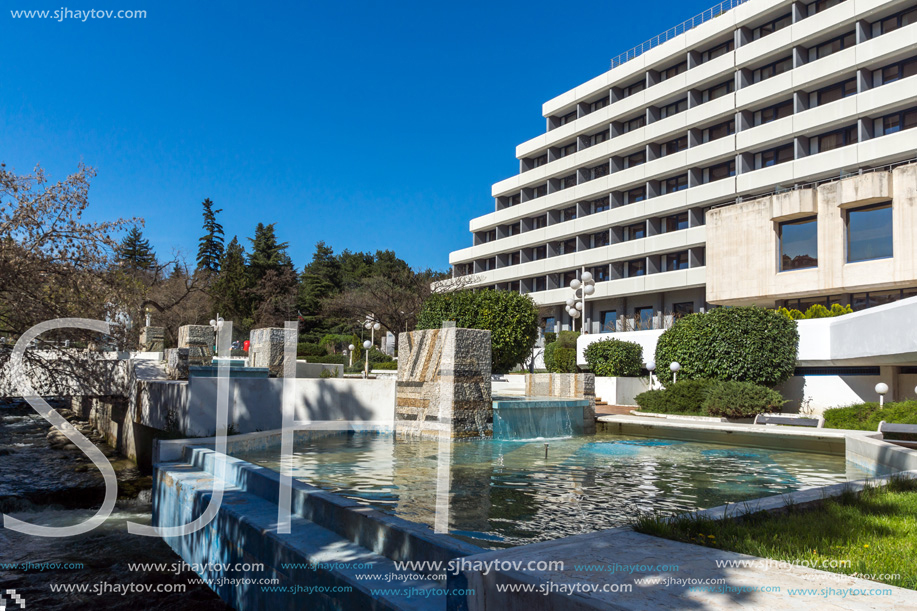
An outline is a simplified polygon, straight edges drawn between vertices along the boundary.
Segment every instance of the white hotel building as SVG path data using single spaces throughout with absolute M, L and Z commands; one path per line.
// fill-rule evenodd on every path
M 588 333 L 663 328 L 674 316 L 724 303 L 805 308 L 814 303 L 850 303 L 856 311 L 917 294 L 917 128 L 917 76 L 917 0 L 817 0 L 811 3 L 782 0 L 733 0 L 614 60 L 611 70 L 543 104 L 547 132 L 517 146 L 520 173 L 494 185 L 495 211 L 470 221 L 474 245 L 449 255 L 455 276 L 473 276 L 473 286 L 525 292 L 544 308 L 547 330 L 571 328 L 564 302 L 573 295 L 568 283 L 586 268 L 596 280 L 595 293 L 587 299 L 583 320 Z

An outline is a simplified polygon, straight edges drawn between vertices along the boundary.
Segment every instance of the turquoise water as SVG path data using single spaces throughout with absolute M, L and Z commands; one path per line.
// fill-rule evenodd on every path
M 566 400 L 548 397 L 544 398 L 534 397 L 506 397 L 493 399 L 493 438 L 497 440 L 511 440 L 516 441 L 559 438 L 583 434 L 584 408 L 590 403 L 585 400 Z
M 296 478 L 400 517 L 433 526 L 437 499 L 448 502 L 450 534 L 486 548 L 508 547 L 624 525 L 638 511 L 683 511 L 709 507 L 870 476 L 838 456 L 602 434 L 549 441 L 547 459 L 543 441 L 527 442 L 484 440 L 451 443 L 425 440 L 397 440 L 391 435 L 343 434 L 297 443 L 291 467 Z M 243 460 L 278 469 L 278 450 L 238 454 Z

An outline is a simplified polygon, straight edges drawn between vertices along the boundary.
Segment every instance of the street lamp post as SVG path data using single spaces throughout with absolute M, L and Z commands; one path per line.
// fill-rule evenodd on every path
M 655 361 L 651 360 L 646 363 L 646 367 L 649 372 L 650 376 L 650 389 L 654 388 L 653 373 L 656 367 Z
M 575 278 L 571 281 L 569 286 L 573 291 L 573 297 L 566 299 L 566 311 L 573 321 L 571 327 L 575 332 L 575 323 L 578 318 L 583 317 L 581 324 L 581 334 L 587 334 L 588 333 L 585 327 L 585 301 L 587 296 L 592 295 L 595 291 L 594 280 L 592 274 L 583 267 L 581 273 L 580 279 Z
M 677 374 L 680 369 L 681 369 L 681 365 L 677 362 L 672 362 L 670 365 L 670 369 L 673 374 L 673 383 L 677 383 Z
M 365 351 L 365 359 L 364 374 L 364 378 L 368 378 L 369 368 L 369 350 L 372 344 L 369 340 L 365 340 L 363 344 Z
M 217 348 L 216 344 L 218 335 L 220 331 L 224 325 L 224 318 L 217 314 L 216 319 L 209 320 L 209 323 L 215 334 L 214 339 L 214 354 L 216 354 Z M 149 327 L 149 313 L 148 316 L 147 323 Z
M 356 347 L 352 344 L 351 343 L 348 347 L 349 353 L 349 367 L 353 367 L 353 353 Z
M 875 390 L 879 395 L 879 403 L 880 409 L 884 404 L 884 397 L 886 393 L 888 393 L 889 389 L 888 385 L 884 383 L 880 382 L 875 386 Z

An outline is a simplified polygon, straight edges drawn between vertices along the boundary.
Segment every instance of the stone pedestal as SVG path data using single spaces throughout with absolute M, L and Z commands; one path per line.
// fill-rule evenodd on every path
M 526 396 L 580 399 L 590 400 L 589 406 L 584 409 L 584 421 L 583 426 L 585 434 L 595 434 L 595 375 L 591 373 L 563 374 L 559 373 L 547 373 L 545 374 L 525 374 L 525 392 Z
M 164 343 L 165 329 L 162 327 L 151 327 L 149 326 L 142 329 L 140 336 L 140 350 L 143 352 L 162 352 L 164 349 Z
M 282 377 L 284 365 L 284 336 L 285 330 L 281 328 L 263 328 L 250 331 L 249 362 L 250 367 L 268 368 L 272 377 Z
M 493 409 L 491 394 L 491 338 L 490 331 L 449 327 L 440 329 L 425 330 L 399 334 L 399 364 L 396 391 L 395 426 L 397 433 L 403 435 L 442 438 L 479 437 L 492 435 Z
M 186 380 L 189 376 L 189 348 L 176 348 L 165 350 L 164 356 L 166 363 L 166 372 L 170 380 Z
M 208 325 L 185 325 L 178 328 L 178 348 L 183 349 L 188 349 L 188 362 L 192 365 L 210 365 L 214 355 L 215 333 L 212 327 Z

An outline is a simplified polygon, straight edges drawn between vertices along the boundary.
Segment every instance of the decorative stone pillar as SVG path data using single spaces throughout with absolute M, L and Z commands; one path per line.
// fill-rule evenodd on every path
M 272 377 L 282 377 L 284 366 L 284 336 L 285 330 L 281 328 L 263 328 L 250 331 L 249 362 L 250 367 L 268 368 Z
M 591 373 L 564 374 L 556 373 L 547 374 L 525 374 L 526 387 L 525 392 L 526 396 L 561 398 L 584 399 L 590 402 L 588 407 L 584 408 L 583 419 L 584 434 L 595 434 L 595 375 Z
M 399 364 L 396 391 L 395 424 L 396 434 L 436 438 L 487 437 L 492 436 L 493 408 L 491 393 L 491 331 L 445 327 L 399 334 Z
M 205 366 L 210 365 L 212 361 L 215 342 L 215 333 L 212 327 L 208 325 L 185 325 L 178 328 L 178 348 L 184 348 L 188 349 L 188 361 L 190 365 L 198 365 Z
M 165 329 L 162 327 L 155 327 L 147 326 L 142 329 L 140 336 L 140 350 L 143 352 L 162 352 L 164 349 L 164 343 Z
M 170 380 L 186 380 L 189 376 L 189 348 L 174 348 L 165 350 L 166 372 Z

